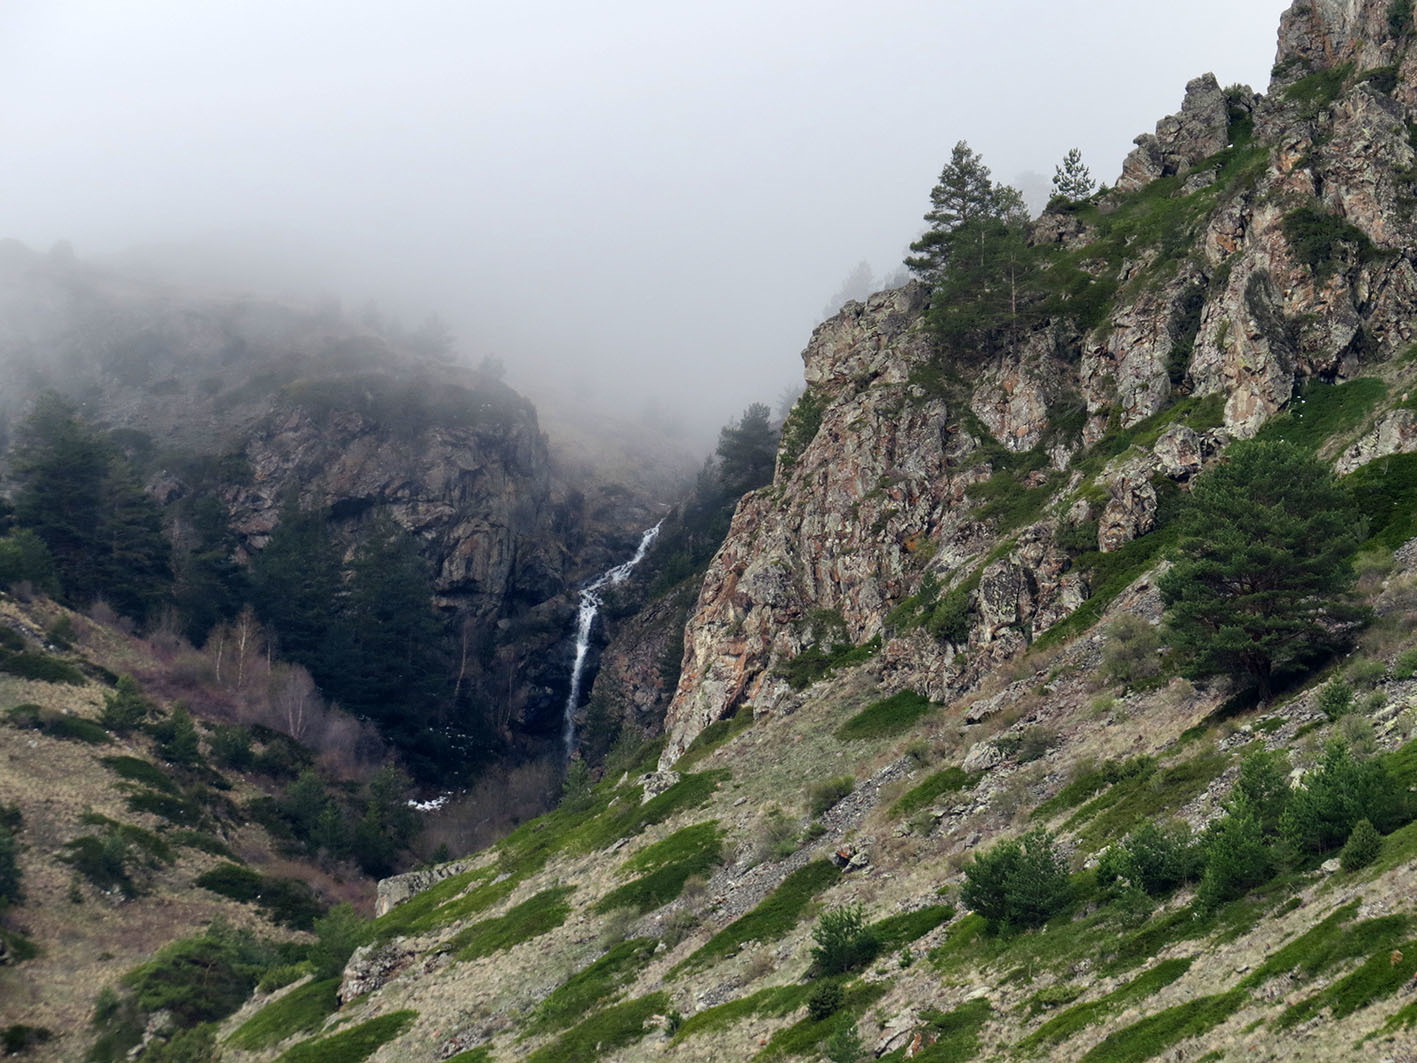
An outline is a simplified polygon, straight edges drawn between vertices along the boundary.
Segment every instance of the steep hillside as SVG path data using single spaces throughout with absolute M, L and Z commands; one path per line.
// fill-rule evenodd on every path
M 300 851 L 285 821 L 297 774 L 313 765 L 309 751 L 275 731 L 235 724 L 267 699 L 261 662 L 246 662 L 253 676 L 239 688 L 233 653 L 229 686 L 215 682 L 208 662 L 194 655 L 174 660 L 171 645 L 138 638 L 45 601 L 0 595 L 0 810 L 19 873 L 19 896 L 0 897 L 0 1025 L 7 1053 L 33 1041 L 33 1058 L 82 1059 L 102 1027 L 91 1027 L 97 991 L 126 993 L 121 976 L 183 940 L 223 942 L 204 960 L 214 984 L 222 979 L 221 949 L 245 954 L 245 965 L 222 991 L 239 1003 L 254 985 L 260 967 L 303 957 L 308 932 L 329 906 L 341 901 L 367 906 L 374 882 L 351 859 Z M 349 751 L 342 765 L 323 765 L 342 781 L 347 814 L 357 812 L 358 778 L 374 776 L 375 767 L 355 760 L 357 727 L 346 718 Z M 194 725 L 182 704 L 152 692 L 177 685 L 228 724 Z M 323 795 L 303 777 L 304 801 Z
M 1043 267 L 1033 314 L 979 329 L 973 347 L 941 340 L 939 290 L 917 283 L 851 304 L 817 329 L 804 353 L 807 390 L 784 427 L 773 483 L 744 497 L 688 613 L 679 678 L 659 742 L 611 751 L 598 786 L 571 772 L 561 806 L 484 851 L 379 883 L 378 917 L 344 936 L 362 942 L 336 982 L 316 975 L 256 994 L 209 1036 L 208 1055 L 225 1060 L 631 1060 L 816 1059 L 1337 1060 L 1410 1057 L 1417 1018 L 1417 518 L 1417 430 L 1412 422 L 1417 68 L 1411 3 L 1382 0 L 1297 0 L 1282 20 L 1274 80 L 1264 96 L 1202 76 L 1187 86 L 1182 110 L 1139 139 L 1114 190 L 1047 210 L 1029 233 Z M 1316 514 L 1284 512 L 1285 527 L 1241 543 L 1205 504 L 1260 456 L 1317 488 L 1342 475 L 1341 562 L 1366 619 L 1338 591 L 1318 608 L 1314 645 L 1272 672 L 1207 674 L 1178 641 L 1172 589 L 1205 536 L 1268 549 Z M 597 691 L 622 718 L 651 720 L 663 701 L 682 603 L 666 597 L 620 625 Z M 1264 509 L 1272 485 L 1253 477 L 1232 509 Z

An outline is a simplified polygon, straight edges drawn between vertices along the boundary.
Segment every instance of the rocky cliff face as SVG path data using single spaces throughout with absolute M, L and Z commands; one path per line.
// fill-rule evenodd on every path
M 803 354 L 809 401 L 820 413 L 820 427 L 801 453 L 780 461 L 774 484 L 743 500 L 688 625 L 682 675 L 668 718 L 667 768 L 705 725 L 746 706 L 756 713 L 791 710 L 794 697 L 783 668 L 822 638 L 814 626 L 828 619 L 857 647 L 879 637 L 882 682 L 939 697 L 958 692 L 1088 600 L 1092 590 L 1060 544 L 1071 529 L 1098 527 L 1098 550 L 1113 551 L 1152 529 L 1158 502 L 1153 475 L 1183 482 L 1232 437 L 1247 437 L 1289 403 L 1304 380 L 1344 380 L 1372 372 L 1411 344 L 1417 289 L 1413 123 L 1417 118 L 1417 48 L 1377 0 L 1304 0 L 1283 16 L 1273 85 L 1264 97 L 1202 75 L 1187 86 L 1181 110 L 1138 139 L 1115 189 L 1089 211 L 1047 213 L 1035 224 L 1035 242 L 1063 246 L 1116 291 L 1097 325 L 1081 331 L 1059 319 L 967 364 L 934 363 L 922 325 L 929 294 L 915 285 L 852 304 L 817 329 Z M 1340 469 L 1414 446 L 1410 416 L 1398 410 L 1351 443 Z M 1018 510 L 988 503 L 1011 454 L 1030 454 L 1032 467 L 1009 491 L 1035 490 L 1048 499 Z M 937 610 L 934 625 L 900 625 L 888 619 L 935 587 L 955 590 L 956 622 Z M 1223 403 L 1222 425 L 1164 425 L 1182 397 Z M 1159 421 L 1143 452 L 1114 453 L 1119 433 Z M 1110 458 L 1099 471 L 1081 464 L 1088 446 Z M 1073 410 L 1085 411 L 1080 433 L 1070 426 Z

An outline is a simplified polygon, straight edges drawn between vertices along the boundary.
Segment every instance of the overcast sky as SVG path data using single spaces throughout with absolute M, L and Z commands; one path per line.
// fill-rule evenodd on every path
M 226 280 L 257 290 L 334 292 L 352 309 L 371 297 L 412 324 L 432 310 L 446 318 L 467 355 L 499 354 L 513 383 L 533 396 L 550 381 L 590 398 L 640 407 L 648 395 L 713 425 L 800 378 L 799 354 L 823 305 L 862 258 L 884 277 L 919 230 L 931 187 L 956 140 L 968 139 L 1001 181 L 1043 175 L 1075 144 L 1100 180 L 1114 180 L 1133 137 L 1179 107 L 1186 80 L 1205 71 L 1265 89 L 1282 0 L 1192 0 L 1186 4 L 1106 0 L 694 1 L 370 0 L 0 0 L 0 232 L 40 249 L 69 238 L 82 259 L 113 255 L 135 245 L 198 244 L 222 249 Z

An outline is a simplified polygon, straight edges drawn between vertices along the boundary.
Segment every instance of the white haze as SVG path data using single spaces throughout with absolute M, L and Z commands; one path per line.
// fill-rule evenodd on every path
M 551 391 L 636 415 L 654 406 L 699 433 L 800 379 L 799 354 L 823 305 L 861 259 L 884 278 L 918 231 L 930 188 L 956 140 L 967 139 L 1000 178 L 1044 190 L 1055 163 L 1076 144 L 1099 179 L 1113 181 L 1133 137 L 1179 107 L 1186 80 L 1204 71 L 1265 89 L 1281 0 L 1201 0 L 1181 5 L 1115 0 L 880 0 L 733 0 L 682 5 L 648 0 L 394 3 L 243 0 L 17 0 L 0 4 L 0 232 L 41 249 L 68 238 L 82 257 L 145 261 L 186 280 L 275 293 L 339 295 L 351 311 L 371 298 L 411 326 L 433 311 L 449 322 L 466 357 L 501 356 L 512 383 L 534 397 Z

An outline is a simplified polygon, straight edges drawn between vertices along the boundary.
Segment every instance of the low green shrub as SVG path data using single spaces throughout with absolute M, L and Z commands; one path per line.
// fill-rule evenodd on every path
M 853 1025 L 860 1014 L 889 990 L 889 982 L 868 983 L 858 979 L 848 984 L 841 984 L 839 979 L 818 980 L 809 997 L 807 1015 L 797 1022 L 773 1034 L 768 1043 L 754 1058 L 761 1060 L 813 1057 L 830 1038 Z M 838 1002 L 832 986 L 840 986 L 841 994 Z M 819 997 L 815 1009 L 812 1003 L 812 996 Z
M 1320 690 L 1316 705 L 1330 721 L 1335 721 L 1353 711 L 1353 700 L 1352 691 L 1348 684 L 1339 679 L 1333 679 Z
M 1127 685 L 1155 676 L 1160 670 L 1159 652 L 1162 648 L 1159 630 L 1142 618 L 1129 613 L 1122 613 L 1107 626 L 1100 674 L 1106 683 Z
M 799 922 L 812 898 L 839 879 L 840 873 L 828 860 L 816 860 L 791 873 L 779 886 L 754 908 L 731 923 L 673 969 L 671 975 L 690 969 L 704 966 L 731 953 L 746 941 L 770 942 L 784 936 Z
M 668 1015 L 671 1010 L 668 994 L 659 992 L 606 1008 L 593 1014 L 546 1046 L 526 1057 L 526 1063 L 565 1063 L 572 1060 L 593 1060 L 640 1040 L 651 1031 L 649 1022 L 655 1015 Z
M 528 1027 L 529 1033 L 563 1029 L 571 1025 L 614 997 L 620 988 L 635 978 L 652 955 L 658 943 L 651 938 L 636 938 L 621 942 L 589 965 L 570 977 L 547 996 L 532 1015 Z
M 561 886 L 544 890 L 510 909 L 505 914 L 475 923 L 463 929 L 444 944 L 443 950 L 454 954 L 458 960 L 467 961 L 507 949 L 546 933 L 562 925 L 571 911 L 567 901 L 575 886 Z
M 1057 733 L 1042 727 L 1028 727 L 1022 731 L 1008 733 L 995 740 L 995 747 L 1006 757 L 1012 757 L 1019 764 L 1026 764 L 1040 759 L 1059 744 L 1060 739 Z
M 0 1030 L 0 1054 L 9 1056 L 27 1053 L 31 1049 L 47 1043 L 53 1038 L 53 1031 L 45 1027 L 33 1026 L 25 1024 L 13 1024 Z
M 978 777 L 969 774 L 956 765 L 935 772 L 901 796 L 890 808 L 891 816 L 908 816 L 930 804 L 945 794 L 972 788 Z
M 131 900 L 145 892 L 148 873 L 173 860 L 171 847 L 155 834 L 139 827 L 118 823 L 105 817 L 89 814 L 84 822 L 101 827 L 98 834 L 81 836 L 66 843 L 60 859 L 69 864 L 96 888 L 104 892 L 118 892 Z
M 123 755 L 101 758 L 103 764 L 124 779 L 136 782 L 155 790 L 171 794 L 179 794 L 179 787 L 169 774 L 148 761 L 133 756 Z
M 11 904 L 18 904 L 23 898 L 22 882 L 23 874 L 17 859 L 19 847 L 11 828 L 5 822 L 0 822 L 0 915 Z
M 657 908 L 678 897 L 688 879 L 696 875 L 705 875 L 722 862 L 723 834 L 714 820 L 681 829 L 635 855 L 623 865 L 621 872 L 643 870 L 643 875 L 609 892 L 595 906 L 596 911 L 603 912 L 618 908 L 629 908 L 642 912 Z
M 877 636 L 871 640 L 857 647 L 845 642 L 831 644 L 825 647 L 815 644 L 806 647 L 795 657 L 779 666 L 780 673 L 794 690 L 801 690 L 839 669 L 862 663 L 877 654 L 881 647 L 881 638 Z
M 263 1007 L 236 1029 L 227 1042 L 234 1047 L 250 1051 L 260 1051 L 273 1046 L 296 1034 L 317 1029 L 339 1006 L 338 993 L 340 979 L 335 977 L 320 981 L 313 981 L 290 992 Z
M 700 732 L 676 763 L 676 770 L 685 771 L 752 725 L 754 713 L 750 710 L 738 711 L 731 717 L 715 721 Z
M 922 718 L 938 707 L 915 691 L 905 690 L 875 702 L 856 714 L 836 729 L 835 736 L 842 740 L 872 739 L 894 735 L 910 729 Z
M 1140 1063 L 1153 1058 L 1180 1041 L 1201 1035 L 1223 1022 L 1247 1002 L 1248 996 L 1243 990 L 1232 990 L 1226 993 L 1193 999 L 1166 1009 L 1110 1034 L 1081 1058 L 1081 1063 Z
M 208 870 L 197 877 L 195 885 L 234 900 L 259 906 L 276 923 L 296 929 L 309 930 L 314 928 L 316 918 L 324 912 L 324 908 L 308 885 L 298 880 L 264 875 L 243 866 L 227 863 Z
M 884 918 L 870 925 L 869 930 L 878 943 L 881 951 L 897 949 L 916 940 L 953 917 L 955 909 L 947 905 L 933 905 Z
M 1371 956 L 1358 968 L 1314 995 L 1288 1007 L 1275 1022 L 1276 1028 L 1285 1029 L 1312 1018 L 1327 1007 L 1334 1019 L 1340 1019 L 1396 992 L 1407 984 L 1417 973 L 1417 939 L 1399 943 L 1395 948 L 1383 948 Z
M 11 654 L 0 654 L 0 670 L 24 679 L 50 683 L 82 686 L 87 683 L 87 678 L 76 666 L 53 656 L 31 651 L 23 651 Z
M 851 794 L 855 788 L 855 779 L 850 776 L 839 776 L 814 784 L 808 790 L 808 810 L 811 815 L 821 815 Z
M 1409 649 L 1399 654 L 1393 666 L 1392 673 L 1394 679 L 1405 681 L 1417 676 L 1417 649 Z
M 330 1035 L 295 1045 L 279 1057 L 277 1063 L 361 1063 L 383 1046 L 401 1035 L 418 1017 L 417 1011 L 403 1010 L 383 1015 Z
M 8 721 L 17 728 L 41 731 L 55 738 L 93 744 L 106 744 L 112 740 L 107 730 L 91 720 L 34 704 L 23 704 L 10 709 L 7 714 Z

